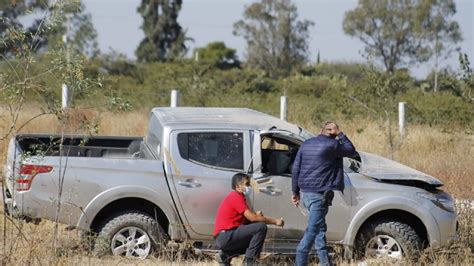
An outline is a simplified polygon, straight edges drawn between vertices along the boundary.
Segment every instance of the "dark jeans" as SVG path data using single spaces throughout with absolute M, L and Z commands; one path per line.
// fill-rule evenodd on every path
M 247 259 L 256 259 L 260 254 L 262 250 L 267 231 L 267 225 L 262 222 L 257 222 L 253 223 L 247 224 L 239 226 L 235 229 L 219 233 L 216 238 L 216 247 L 222 251 L 229 258 L 228 263 L 230 263 L 230 259 L 235 256 L 239 255 L 244 254 Z
M 302 200 L 303 205 L 309 210 L 308 223 L 305 233 L 297 248 L 296 259 L 296 266 L 304 266 L 308 265 L 308 259 L 309 253 L 313 246 L 315 246 L 321 265 L 332 265 L 328 253 L 326 239 L 326 232 L 327 228 L 325 218 L 328 212 L 328 206 L 323 204 L 323 193 L 303 193 Z

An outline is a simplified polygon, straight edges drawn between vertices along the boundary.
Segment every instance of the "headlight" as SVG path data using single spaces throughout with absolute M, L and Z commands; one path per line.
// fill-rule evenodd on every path
M 425 192 L 417 192 L 417 196 L 429 200 L 434 203 L 434 204 L 440 208 L 449 212 L 454 212 L 454 202 L 451 196 L 448 194 L 444 192 L 435 193 Z

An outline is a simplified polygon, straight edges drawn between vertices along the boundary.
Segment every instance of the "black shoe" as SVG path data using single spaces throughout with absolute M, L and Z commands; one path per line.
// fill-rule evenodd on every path
M 224 252 L 220 250 L 215 256 L 215 260 L 220 264 L 218 265 L 230 266 L 231 264 L 230 265 L 231 258 L 224 253 Z

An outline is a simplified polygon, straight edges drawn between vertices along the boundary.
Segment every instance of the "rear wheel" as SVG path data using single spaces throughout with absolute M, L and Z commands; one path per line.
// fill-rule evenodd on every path
M 404 222 L 384 219 L 385 220 L 378 220 L 369 224 L 362 229 L 356 240 L 356 253 L 358 257 L 374 258 L 381 258 L 383 257 L 397 259 L 401 259 L 404 257 L 412 257 L 418 254 L 422 246 L 422 240 L 413 228 Z
M 105 255 L 110 254 L 126 257 L 144 259 L 150 255 L 154 251 L 159 251 L 165 248 L 168 237 L 158 222 L 147 214 L 132 211 L 120 214 L 111 218 L 105 222 L 103 227 L 99 231 L 95 247 L 97 255 Z

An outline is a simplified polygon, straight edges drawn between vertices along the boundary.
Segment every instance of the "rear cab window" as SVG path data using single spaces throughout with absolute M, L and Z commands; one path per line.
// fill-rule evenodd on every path
M 187 132 L 178 134 L 178 145 L 180 156 L 184 159 L 194 163 L 210 167 L 234 170 L 244 170 L 244 147 L 243 134 L 238 132 Z

